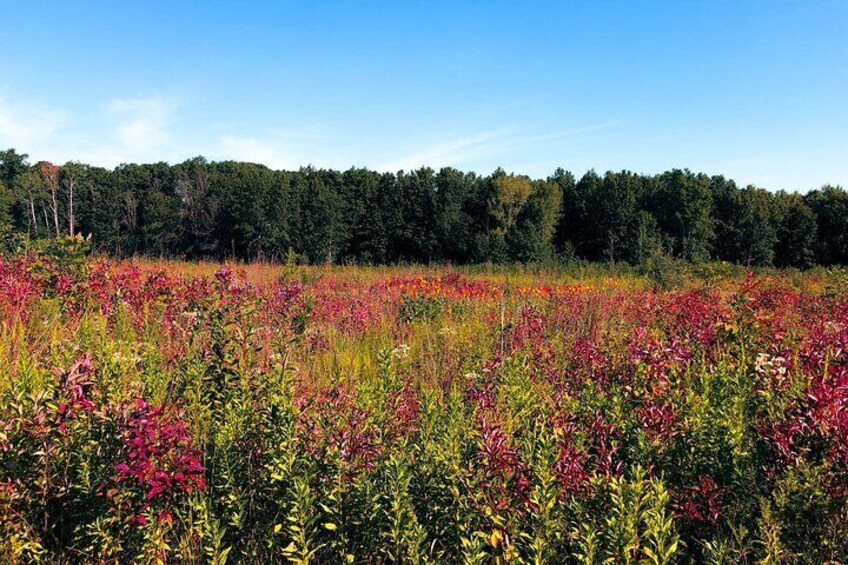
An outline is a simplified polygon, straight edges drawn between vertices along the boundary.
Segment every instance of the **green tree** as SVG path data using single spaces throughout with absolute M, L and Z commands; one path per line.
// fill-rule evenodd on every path
M 27 160 L 28 154 L 18 154 L 15 149 L 11 148 L 0 152 L 0 182 L 2 182 L 8 187 L 13 185 L 17 177 L 27 171 L 29 167 Z
M 510 249 L 509 240 L 520 215 L 528 201 L 533 191 L 533 182 L 526 176 L 507 175 L 502 169 L 497 169 L 488 180 L 487 202 L 487 215 L 485 235 L 485 240 L 481 240 L 479 246 L 479 252 L 483 259 L 499 262 L 510 260 Z
M 803 268 L 809 267 L 814 264 L 817 233 L 816 215 L 800 194 L 794 193 L 779 192 L 776 196 L 775 204 L 778 210 L 778 236 L 775 248 L 775 264 L 782 267 L 789 266 Z
M 816 215 L 818 236 L 816 245 L 818 262 L 825 265 L 840 264 L 848 264 L 848 194 L 842 187 L 826 185 L 819 190 L 809 193 L 804 199 Z
M 709 260 L 713 244 L 714 232 L 713 216 L 711 216 L 712 194 L 709 177 L 702 174 L 696 175 L 687 170 L 675 169 L 659 176 L 659 189 L 657 193 L 653 211 L 660 228 L 668 237 L 674 254 L 691 261 L 704 261 Z
M 113 173 L 115 187 L 120 228 L 121 238 L 118 244 L 118 252 L 122 254 L 144 253 L 156 256 L 166 256 L 175 254 L 178 250 L 180 227 L 180 198 L 176 191 L 177 186 L 175 170 L 166 163 L 145 164 L 147 165 L 125 164 L 117 167 Z
M 25 231 L 29 237 L 47 237 L 50 233 L 50 218 L 48 210 L 49 190 L 44 177 L 34 165 L 23 172 L 16 175 L 12 189 L 16 205 L 14 209 L 14 217 L 15 223 L 20 231 Z
M 561 209 L 562 192 L 559 185 L 540 180 L 532 181 L 532 190 L 523 208 L 519 214 L 512 231 L 508 236 L 508 241 L 511 259 L 521 261 L 543 261 L 551 259 L 554 254 L 554 236 Z
M 741 192 L 734 181 L 726 179 L 722 176 L 715 176 L 710 179 L 711 190 L 713 195 L 711 214 L 713 218 L 715 238 L 713 249 L 714 257 L 721 260 L 733 262 L 738 262 L 742 255 L 741 246 L 740 213 L 743 205 Z
M 5 232 L 11 229 L 12 226 L 11 221 L 11 207 L 14 200 L 12 191 L 6 187 L 5 183 L 0 180 L 0 231 Z
M 301 169 L 295 177 L 293 188 L 300 213 L 296 224 L 294 249 L 314 263 L 337 260 L 347 238 L 347 229 L 344 216 L 344 201 L 340 192 L 342 182 L 341 175 L 333 171 L 321 171 L 310 168 Z
M 216 246 L 218 255 L 250 259 L 265 254 L 281 257 L 297 243 L 291 238 L 292 222 L 301 215 L 291 197 L 292 182 L 288 175 L 279 175 L 263 165 L 228 161 L 208 165 L 207 195 L 200 205 L 207 210 L 202 213 L 208 218 L 214 212 L 214 229 L 206 244 Z
M 427 167 L 408 173 L 398 172 L 396 189 L 389 202 L 390 207 L 395 208 L 396 214 L 392 219 L 390 236 L 395 260 L 427 262 L 438 258 L 438 222 L 436 216 L 436 200 L 435 175 L 433 170 Z
M 778 227 L 771 193 L 762 189 L 750 186 L 741 192 L 741 204 L 738 225 L 740 236 L 738 262 L 747 265 L 773 265 L 775 247 L 778 242 Z
M 582 207 L 577 194 L 575 176 L 570 172 L 558 167 L 552 176 L 548 178 L 548 183 L 557 186 L 560 192 L 560 209 L 554 236 L 554 244 L 556 252 L 565 256 L 570 256 L 574 253 L 579 235 L 579 228 L 583 213 Z
M 452 168 L 442 168 L 435 177 L 435 212 L 439 254 L 441 259 L 459 262 L 466 262 L 470 260 L 474 251 L 473 246 L 474 225 L 472 201 L 476 196 L 479 179 L 474 173 L 464 173 Z
M 637 259 L 638 240 L 640 213 L 639 205 L 643 188 L 643 178 L 626 170 L 619 173 L 607 172 L 602 179 L 592 171 L 584 176 L 577 184 L 577 191 L 582 200 L 582 227 L 578 248 L 586 258 L 597 260 L 624 261 L 633 261 Z
M 344 206 L 344 215 L 348 228 L 347 238 L 342 253 L 342 260 L 370 264 L 380 264 L 386 261 L 388 241 L 387 229 L 385 217 L 387 211 L 382 202 L 382 187 L 387 184 L 392 187 L 394 183 L 394 175 L 384 175 L 365 169 L 350 169 L 342 175 Z

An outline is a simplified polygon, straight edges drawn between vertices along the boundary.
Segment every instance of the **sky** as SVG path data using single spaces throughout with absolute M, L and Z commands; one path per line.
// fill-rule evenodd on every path
M 178 162 L 201 154 L 211 160 L 243 160 L 289 169 L 307 165 L 345 169 L 362 166 L 388 171 L 447 166 L 487 174 L 499 168 L 543 178 L 560 166 L 579 175 L 590 169 L 658 173 L 674 167 L 730 177 L 742 184 L 806 192 L 827 183 L 848 186 L 848 1 L 727 0 L 514 2 L 482 1 L 343 2 L 219 1 L 84 2 L 0 0 L 0 148 L 12 147 L 36 160 L 77 161 L 111 167 L 123 162 Z

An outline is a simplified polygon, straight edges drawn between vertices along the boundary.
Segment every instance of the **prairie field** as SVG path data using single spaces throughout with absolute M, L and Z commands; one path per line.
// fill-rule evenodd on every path
M 33 253 L 0 258 L 0 556 L 7 563 L 664 563 L 839 563 L 848 560 L 848 282 L 845 271 L 760 271 L 711 267 L 670 277 L 599 267 L 560 271 L 511 267 L 315 267 L 59 258 Z

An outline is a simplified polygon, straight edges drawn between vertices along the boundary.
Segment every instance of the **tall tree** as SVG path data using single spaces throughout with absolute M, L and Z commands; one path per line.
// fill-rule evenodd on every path
M 558 168 L 547 182 L 559 188 L 560 194 L 560 208 L 554 238 L 555 250 L 562 255 L 568 257 L 574 254 L 576 248 L 575 243 L 578 237 L 582 213 L 581 204 L 578 199 L 575 177 L 571 172 Z
M 417 170 L 406 173 L 402 172 L 398 173 L 396 191 L 392 199 L 399 215 L 392 226 L 393 245 L 397 260 L 427 262 L 438 258 L 438 231 L 436 215 L 436 197 L 435 174 L 432 168 L 423 167 Z
M 60 237 L 59 210 L 59 187 L 60 183 L 59 178 L 60 167 L 49 162 L 43 162 L 39 165 L 39 169 L 44 178 L 50 193 L 50 204 L 54 228 L 56 237 Z
M 696 175 L 687 170 L 675 169 L 658 177 L 660 185 L 653 211 L 661 229 L 668 235 L 675 254 L 692 261 L 704 261 L 709 259 L 712 248 L 714 235 L 714 224 L 711 216 L 712 198 L 710 179 L 705 175 Z
M 11 148 L 0 152 L 0 182 L 2 182 L 8 187 L 13 186 L 17 177 L 27 171 L 29 166 L 27 160 L 29 156 L 26 154 L 18 154 L 15 149 Z
M 775 262 L 778 266 L 806 268 L 814 265 L 817 233 L 816 215 L 799 194 L 793 193 L 779 192 L 776 196 L 775 203 L 777 207 L 777 243 L 775 247 Z
M 619 173 L 607 172 L 602 179 L 591 170 L 577 184 L 576 188 L 578 195 L 582 200 L 582 226 L 578 249 L 584 257 L 596 260 L 633 261 L 636 255 L 639 214 L 639 205 L 642 182 L 638 175 L 625 170 Z
M 44 177 L 37 167 L 31 167 L 16 176 L 13 187 L 13 192 L 17 201 L 23 204 L 19 209 L 22 213 L 16 219 L 20 230 L 25 230 L 27 234 L 34 237 L 44 236 L 50 234 L 50 225 L 47 210 L 47 195 L 49 191 Z
M 217 197 L 211 192 L 206 160 L 202 157 L 197 157 L 184 162 L 178 167 L 177 180 L 177 193 L 181 200 L 180 216 L 181 220 L 181 250 L 191 256 L 196 257 L 215 254 L 219 251 L 218 241 L 215 237 L 215 224 L 217 217 L 219 202 Z
M 778 231 L 774 206 L 771 194 L 763 189 L 748 185 L 741 193 L 741 204 L 738 225 L 740 234 L 741 252 L 737 260 L 742 264 L 764 266 L 773 264 L 775 247 L 778 242 Z
M 345 246 L 342 252 L 343 260 L 371 264 L 378 264 L 386 261 L 388 241 L 385 218 L 386 211 L 382 205 L 381 186 L 385 181 L 385 175 L 365 169 L 349 169 L 342 176 L 345 217 L 349 227 Z M 390 183 L 393 184 L 393 175 L 388 175 L 391 179 Z
M 524 207 L 519 214 L 514 227 L 508 238 L 511 259 L 525 262 L 532 261 L 545 261 L 551 259 L 554 255 L 554 234 L 561 209 L 562 192 L 560 186 L 543 180 L 532 181 L 532 189 Z
M 8 232 L 12 227 L 11 218 L 11 207 L 14 199 L 12 191 L 6 186 L 4 182 L 0 181 L 0 232 Z
M 78 205 L 77 198 L 80 187 L 90 182 L 88 177 L 89 167 L 77 162 L 68 162 L 59 169 L 59 178 L 60 186 L 64 195 L 66 206 L 66 213 L 68 229 L 68 234 L 72 237 L 76 234 L 77 228 L 77 223 Z
M 836 264 L 848 264 L 848 193 L 842 187 L 826 185 L 819 190 L 811 192 L 804 198 L 816 215 L 818 229 L 817 252 L 817 262 L 827 265 Z
M 527 176 L 509 175 L 499 168 L 490 178 L 489 182 L 490 188 L 487 200 L 488 216 L 492 219 L 487 225 L 487 231 L 485 245 L 485 257 L 489 260 L 499 262 L 508 260 L 510 255 L 509 240 L 520 215 L 528 201 L 533 191 L 533 183 Z
M 473 173 L 464 173 L 453 168 L 442 168 L 435 177 L 435 210 L 438 254 L 440 259 L 458 262 L 468 262 L 473 254 L 473 200 L 477 195 L 478 177 Z
M 344 221 L 344 202 L 340 194 L 341 176 L 338 172 L 316 170 L 310 167 L 302 169 L 295 177 L 293 188 L 297 196 L 300 214 L 296 234 L 298 243 L 294 248 L 312 263 L 318 263 L 336 260 L 344 247 L 347 235 L 347 228 Z

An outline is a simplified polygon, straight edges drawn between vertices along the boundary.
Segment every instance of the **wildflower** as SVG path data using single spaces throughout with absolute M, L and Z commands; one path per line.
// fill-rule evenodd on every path
M 116 473 L 115 482 L 121 487 L 139 491 L 142 502 L 137 510 L 143 510 L 155 503 L 168 507 L 177 497 L 205 488 L 204 469 L 201 463 L 200 452 L 194 447 L 185 421 L 179 411 L 165 406 L 154 407 L 142 399 L 137 399 L 134 408 L 123 423 L 123 438 L 124 444 L 122 460 L 115 467 Z M 144 519 L 138 511 L 136 518 Z M 168 517 L 167 513 L 160 516 Z
M 404 359 L 408 357 L 411 349 L 408 344 L 401 344 L 392 349 L 391 354 L 394 357 L 400 359 Z

